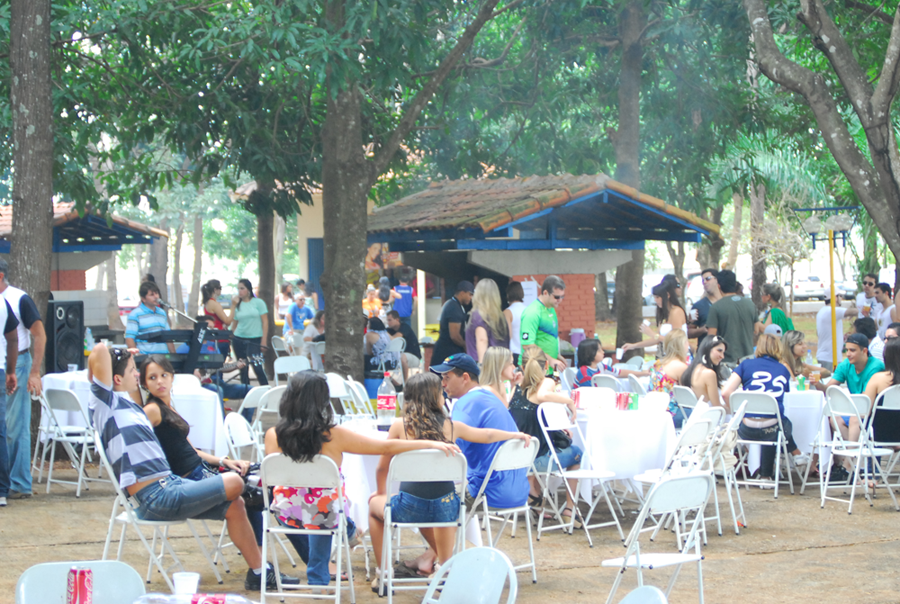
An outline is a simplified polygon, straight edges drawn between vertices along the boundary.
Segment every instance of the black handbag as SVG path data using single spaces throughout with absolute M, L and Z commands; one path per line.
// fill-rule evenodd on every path
M 555 450 L 560 451 L 569 448 L 572 444 L 572 438 L 563 431 L 561 430 L 551 431 L 550 435 L 551 441 Z

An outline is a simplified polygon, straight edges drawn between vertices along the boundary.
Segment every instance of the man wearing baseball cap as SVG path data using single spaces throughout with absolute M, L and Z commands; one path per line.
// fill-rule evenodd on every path
M 440 376 L 444 390 L 451 399 L 458 399 L 452 409 L 452 420 L 461 422 L 471 427 L 503 430 L 515 432 L 519 430 L 505 405 L 489 389 L 478 387 L 479 369 L 473 358 L 463 352 L 447 357 L 442 364 L 430 366 L 430 370 Z M 529 491 L 526 469 L 494 472 L 485 490 L 489 507 L 508 508 L 517 507 L 525 504 Z M 502 442 L 483 444 L 457 439 L 456 443 L 464 454 L 468 463 L 466 503 L 467 509 L 471 508 L 491 465 L 493 459 Z
M 459 353 L 464 353 L 466 349 L 465 338 L 465 328 L 467 313 L 465 308 L 471 303 L 474 290 L 474 285 L 469 281 L 459 281 L 454 296 L 443 305 L 439 322 L 439 336 L 432 353 L 431 364 L 436 365 L 441 364 L 447 357 Z

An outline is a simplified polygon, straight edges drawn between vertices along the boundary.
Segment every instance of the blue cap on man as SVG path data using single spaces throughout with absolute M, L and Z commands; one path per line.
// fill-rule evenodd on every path
M 472 357 L 464 353 L 458 353 L 447 357 L 441 364 L 429 367 L 430 371 L 436 374 L 441 375 L 450 371 L 455 368 L 468 373 L 472 376 L 478 377 L 480 373 L 478 366 Z

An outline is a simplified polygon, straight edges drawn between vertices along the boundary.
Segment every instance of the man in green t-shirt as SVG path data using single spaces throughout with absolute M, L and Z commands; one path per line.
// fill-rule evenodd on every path
M 539 297 L 523 310 L 520 321 L 520 342 L 523 348 L 527 345 L 538 345 L 550 359 L 550 365 L 561 371 L 567 367 L 565 361 L 559 352 L 558 320 L 556 310 L 563 299 L 565 294 L 565 284 L 559 276 L 551 275 L 544 280 Z
M 727 346 L 724 358 L 725 363 L 732 366 L 737 364 L 743 358 L 753 354 L 753 338 L 756 324 L 759 322 L 756 308 L 751 299 L 737 294 L 737 281 L 734 272 L 727 270 L 723 270 L 718 273 L 717 279 L 722 293 L 722 298 L 711 306 L 707 320 L 708 336 L 718 335 L 726 340 Z

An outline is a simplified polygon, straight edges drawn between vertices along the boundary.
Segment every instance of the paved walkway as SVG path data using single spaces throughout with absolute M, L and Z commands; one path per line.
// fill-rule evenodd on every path
M 886 493 L 880 493 L 871 509 L 860 496 L 850 517 L 844 505 L 830 501 L 820 510 L 816 486 L 804 496 L 784 494 L 774 501 L 771 491 L 743 490 L 749 525 L 739 537 L 725 528 L 723 537 L 711 534 L 703 568 L 706 602 L 713 603 L 738 601 L 749 604 L 789 603 L 832 604 L 883 604 L 900 602 L 900 514 L 895 512 Z M 14 501 L 0 512 L 0 602 L 13 602 L 16 580 L 25 569 L 39 562 L 100 558 L 112 501 L 112 489 L 108 485 L 96 484 L 78 500 L 67 485 L 54 485 L 50 496 L 41 491 L 28 501 Z M 548 602 L 589 603 L 604 602 L 616 571 L 600 567 L 601 560 L 622 555 L 623 549 L 613 530 L 600 529 L 593 532 L 595 547 L 589 548 L 582 532 L 571 536 L 554 533 L 545 535 L 535 546 L 539 564 L 537 585 L 533 585 L 526 574 L 520 573 L 519 602 L 541 604 Z M 232 572 L 219 587 L 186 531 L 179 530 L 172 542 L 188 568 L 202 573 L 201 589 L 242 593 L 246 566 L 232 548 L 227 555 Z M 695 567 L 683 569 L 670 601 L 677 604 L 697 602 Z M 362 552 L 356 552 L 353 560 L 358 603 L 380 601 L 365 585 Z M 135 537 L 126 544 L 124 559 L 144 575 L 148 561 Z M 500 546 L 516 560 L 527 554 L 524 539 L 504 537 Z M 646 574 L 651 584 L 663 585 L 671 572 L 664 569 Z M 420 602 L 421 594 L 397 594 L 397 603 Z M 165 584 L 155 573 L 147 591 L 165 591 Z M 621 597 L 636 585 L 633 573 L 625 576 Z M 658 538 L 659 546 L 668 547 L 674 542 L 669 535 Z M 302 563 L 293 574 L 303 573 Z M 255 599 L 259 594 L 244 594 Z

